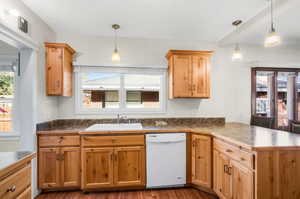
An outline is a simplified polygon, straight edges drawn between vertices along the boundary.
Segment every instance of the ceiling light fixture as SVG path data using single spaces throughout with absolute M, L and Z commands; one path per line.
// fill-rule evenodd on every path
M 120 25 L 117 24 L 113 24 L 112 27 L 113 28 L 115 33 L 114 44 L 114 50 L 112 54 L 112 61 L 115 62 L 120 62 L 120 56 L 117 46 L 117 30 L 120 29 Z
M 239 61 L 243 59 L 243 56 L 241 52 L 240 47 L 238 42 L 236 42 L 234 50 L 232 56 L 232 61 Z M 237 20 L 233 22 L 232 25 L 236 27 L 236 31 L 237 29 L 237 28 L 242 22 L 242 20 Z
M 279 45 L 281 42 L 281 38 L 280 36 L 276 31 L 274 27 L 274 20 L 273 11 L 274 13 L 273 8 L 273 0 L 269 0 L 271 1 L 270 10 L 271 8 L 271 27 L 270 31 L 267 35 L 264 42 L 264 46 L 267 47 L 273 47 Z

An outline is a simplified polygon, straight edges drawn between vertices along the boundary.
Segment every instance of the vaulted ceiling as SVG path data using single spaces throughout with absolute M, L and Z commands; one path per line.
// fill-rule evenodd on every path
M 122 37 L 157 38 L 170 39 L 202 40 L 207 41 L 220 41 L 223 43 L 233 42 L 238 35 L 240 39 L 246 42 L 260 43 L 267 30 L 268 20 L 268 8 L 269 2 L 265 0 L 154 0 L 49 0 L 37 1 L 35 0 L 21 0 L 29 7 L 57 32 L 74 32 L 89 35 L 112 36 L 113 32 L 111 28 L 112 24 L 117 23 L 122 26 L 118 34 Z M 295 18 L 300 18 L 299 9 L 300 7 L 299 0 L 275 0 L 275 4 L 276 10 L 280 10 L 283 6 L 289 7 L 285 11 L 276 15 L 278 20 L 278 30 L 281 31 L 290 38 L 294 40 L 300 39 L 299 33 L 300 29 L 296 24 Z M 234 29 L 230 23 L 237 19 L 242 19 L 245 23 L 239 34 L 235 34 Z M 285 6 L 288 4 L 293 4 L 293 6 Z M 293 30 L 292 33 L 286 30 Z

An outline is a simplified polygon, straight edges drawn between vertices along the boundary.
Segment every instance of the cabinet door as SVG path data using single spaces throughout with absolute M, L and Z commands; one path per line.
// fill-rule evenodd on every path
M 82 151 L 82 188 L 85 189 L 102 188 L 109 187 L 113 186 L 113 148 L 109 147 L 104 147 L 106 148 L 83 148 Z
M 141 186 L 145 185 L 145 150 L 143 146 L 135 146 L 133 147 L 116 147 L 115 149 L 115 153 L 114 158 L 115 156 L 114 169 L 114 184 L 117 186 Z
M 57 48 L 49 47 L 47 49 L 46 60 L 46 64 L 47 84 L 47 94 L 50 95 L 61 95 L 63 86 L 62 84 L 63 78 L 62 80 L 63 74 L 62 75 L 63 70 L 63 65 L 62 58 L 63 52 L 62 54 L 63 49 L 61 48 Z
M 192 71 L 191 66 L 191 56 L 187 55 L 174 55 L 173 64 L 173 93 L 174 97 L 191 97 L 192 93 L 191 92 L 191 75 Z
M 61 164 L 61 174 L 62 186 L 65 187 L 79 187 L 80 185 L 80 164 L 81 166 L 80 157 L 80 148 L 78 147 L 62 147 L 61 150 L 62 159 Z
M 211 170 L 212 162 L 212 157 L 211 159 L 212 154 L 211 147 L 212 149 L 211 142 L 211 137 L 207 136 L 197 135 L 192 135 L 192 183 L 198 185 L 203 186 L 209 188 L 211 188 L 211 181 L 212 174 Z
M 210 58 L 209 56 L 201 55 L 193 55 L 192 58 L 192 96 L 194 97 L 205 98 L 209 98 L 210 96 Z
M 225 155 L 215 150 L 214 151 L 214 190 L 218 195 L 220 198 L 225 199 L 231 199 L 232 194 L 231 190 L 231 177 L 228 172 L 227 172 L 230 165 L 230 161 L 228 157 Z
M 44 189 L 55 188 L 60 186 L 60 163 L 59 158 L 60 153 L 59 148 L 40 148 L 39 151 L 39 172 L 38 170 L 39 178 L 39 188 Z
M 232 199 L 253 199 L 253 188 L 254 188 L 253 172 L 249 169 L 237 162 L 232 160 L 231 162 L 231 166 L 229 170 L 229 172 L 232 176 Z

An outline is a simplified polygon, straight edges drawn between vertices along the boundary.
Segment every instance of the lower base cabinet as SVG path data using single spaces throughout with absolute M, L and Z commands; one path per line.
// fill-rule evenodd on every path
M 30 162 L 25 164 L 27 165 L 22 165 L 21 168 L 16 169 L 13 173 L 8 174 L 8 176 L 3 179 L 0 180 L 0 198 L 3 199 L 30 199 L 32 198 L 31 193 L 31 177 L 32 179 L 31 172 L 31 166 Z
M 112 147 L 90 148 L 82 148 L 82 168 L 83 172 L 82 179 L 82 189 L 91 189 L 104 188 L 138 186 L 145 186 L 145 150 L 144 146 L 130 146 L 126 147 Z
M 244 165 L 249 165 L 248 161 L 241 163 L 235 159 L 237 159 L 245 161 L 246 159 L 244 154 L 248 152 L 241 152 L 240 149 L 234 147 L 224 143 L 218 142 L 217 147 L 215 144 L 214 147 L 213 157 L 214 163 L 214 184 L 213 189 L 221 199 L 254 199 L 254 173 L 253 169 Z M 250 153 L 245 156 L 251 157 Z M 240 157 L 241 154 L 244 157 Z M 251 158 L 248 159 L 251 160 Z
M 49 189 L 72 188 L 80 188 L 80 147 L 47 147 L 45 148 L 39 148 L 38 162 L 39 164 L 39 188 L 44 189 Z
M 192 143 L 191 150 L 191 183 L 194 185 L 201 186 L 210 189 L 212 188 L 212 138 L 209 136 L 194 134 L 192 134 L 191 139 L 191 145 Z

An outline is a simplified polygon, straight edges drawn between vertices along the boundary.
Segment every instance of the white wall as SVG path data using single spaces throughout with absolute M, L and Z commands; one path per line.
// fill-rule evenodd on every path
M 8 27 L 10 31 L 18 41 L 17 43 L 24 41 L 28 43 L 29 40 L 37 44 L 37 49 L 34 50 L 30 49 L 21 49 L 21 70 L 19 99 L 20 103 L 20 107 L 18 108 L 20 124 L 20 140 L 6 141 L 1 141 L 0 151 L 15 150 L 36 150 L 36 122 L 51 120 L 57 117 L 58 109 L 57 111 L 58 103 L 57 98 L 46 97 L 45 94 L 44 68 L 45 58 L 45 51 L 43 46 L 43 42 L 48 41 L 55 41 L 55 33 L 36 15 L 19 0 L 0 0 L 0 21 L 1 27 Z M 27 19 L 29 23 L 29 34 L 27 35 L 21 32 L 17 28 L 17 18 L 6 14 L 8 9 L 17 9 L 21 15 Z M 36 160 L 33 160 L 32 171 L 33 196 L 36 196 L 38 192 L 37 187 L 37 167 Z
M 183 41 L 165 40 L 130 39 L 125 38 L 119 40 L 121 57 L 121 64 L 127 66 L 139 66 L 143 65 L 150 66 L 167 66 L 166 54 L 169 49 L 176 49 L 215 50 L 217 44 L 206 42 Z M 218 82 L 223 81 L 225 72 L 221 65 L 217 63 L 217 54 L 213 55 L 212 80 L 212 96 L 210 100 L 188 99 L 182 99 L 168 100 L 167 107 L 167 113 L 163 115 L 148 114 L 138 115 L 131 115 L 129 116 L 148 117 L 156 117 L 160 116 L 167 117 L 199 116 L 208 117 L 225 117 L 225 112 L 223 103 L 217 103 L 224 101 L 224 84 L 218 84 Z M 113 50 L 113 42 L 112 38 L 106 37 L 100 37 L 84 36 L 72 34 L 57 34 L 57 42 L 67 42 L 76 50 L 83 53 L 78 59 L 75 64 L 82 65 L 111 66 L 115 66 L 117 65 L 111 62 L 111 54 Z M 72 97 L 68 98 L 62 97 L 59 100 L 59 118 L 91 118 L 116 117 L 109 115 L 76 115 L 74 112 L 74 98 Z
M 233 121 L 249 123 L 251 106 L 250 100 L 251 92 L 251 78 L 250 67 L 259 64 L 259 66 L 288 67 L 296 67 L 300 66 L 300 52 L 298 49 L 281 46 L 277 48 L 266 49 L 261 46 L 241 46 L 245 57 L 242 63 L 233 63 L 231 60 L 232 46 L 226 47 L 219 47 L 214 43 L 195 41 L 184 41 L 172 40 L 119 38 L 121 58 L 121 65 L 128 66 L 139 66 L 143 65 L 150 66 L 166 66 L 167 62 L 164 56 L 169 49 L 211 50 L 215 51 L 212 60 L 211 76 L 212 86 L 212 97 L 209 99 L 180 99 L 168 100 L 166 114 L 130 115 L 132 117 L 184 117 L 188 116 L 193 117 L 197 116 L 202 117 L 226 117 L 226 121 Z M 87 36 L 71 33 L 57 33 L 57 42 L 67 42 L 76 50 L 83 53 L 77 60 L 75 64 L 82 65 L 109 66 L 116 66 L 116 64 L 111 62 L 111 54 L 113 50 L 113 38 L 109 37 L 103 37 Z M 74 97 L 60 97 L 58 105 L 58 117 L 62 119 L 81 118 L 99 118 L 116 117 L 113 115 L 79 115 L 74 113 Z
M 37 121 L 40 122 L 55 119 L 57 115 L 57 111 L 58 101 L 56 97 L 48 97 L 45 95 L 44 66 L 45 58 L 44 60 L 45 53 L 43 45 L 43 42 L 48 41 L 55 41 L 55 37 L 56 35 L 54 31 L 36 15 L 26 6 L 19 0 L 0 0 L 0 22 L 8 26 L 13 30 L 17 32 L 21 35 L 26 35 L 17 29 L 17 18 L 13 16 L 7 15 L 7 10 L 12 9 L 17 9 L 21 16 L 25 17 L 29 23 L 29 31 L 28 36 L 32 39 L 38 44 L 40 49 L 38 53 L 38 65 L 36 69 L 37 71 L 37 76 L 31 78 L 37 78 L 37 83 L 36 87 L 37 91 Z

